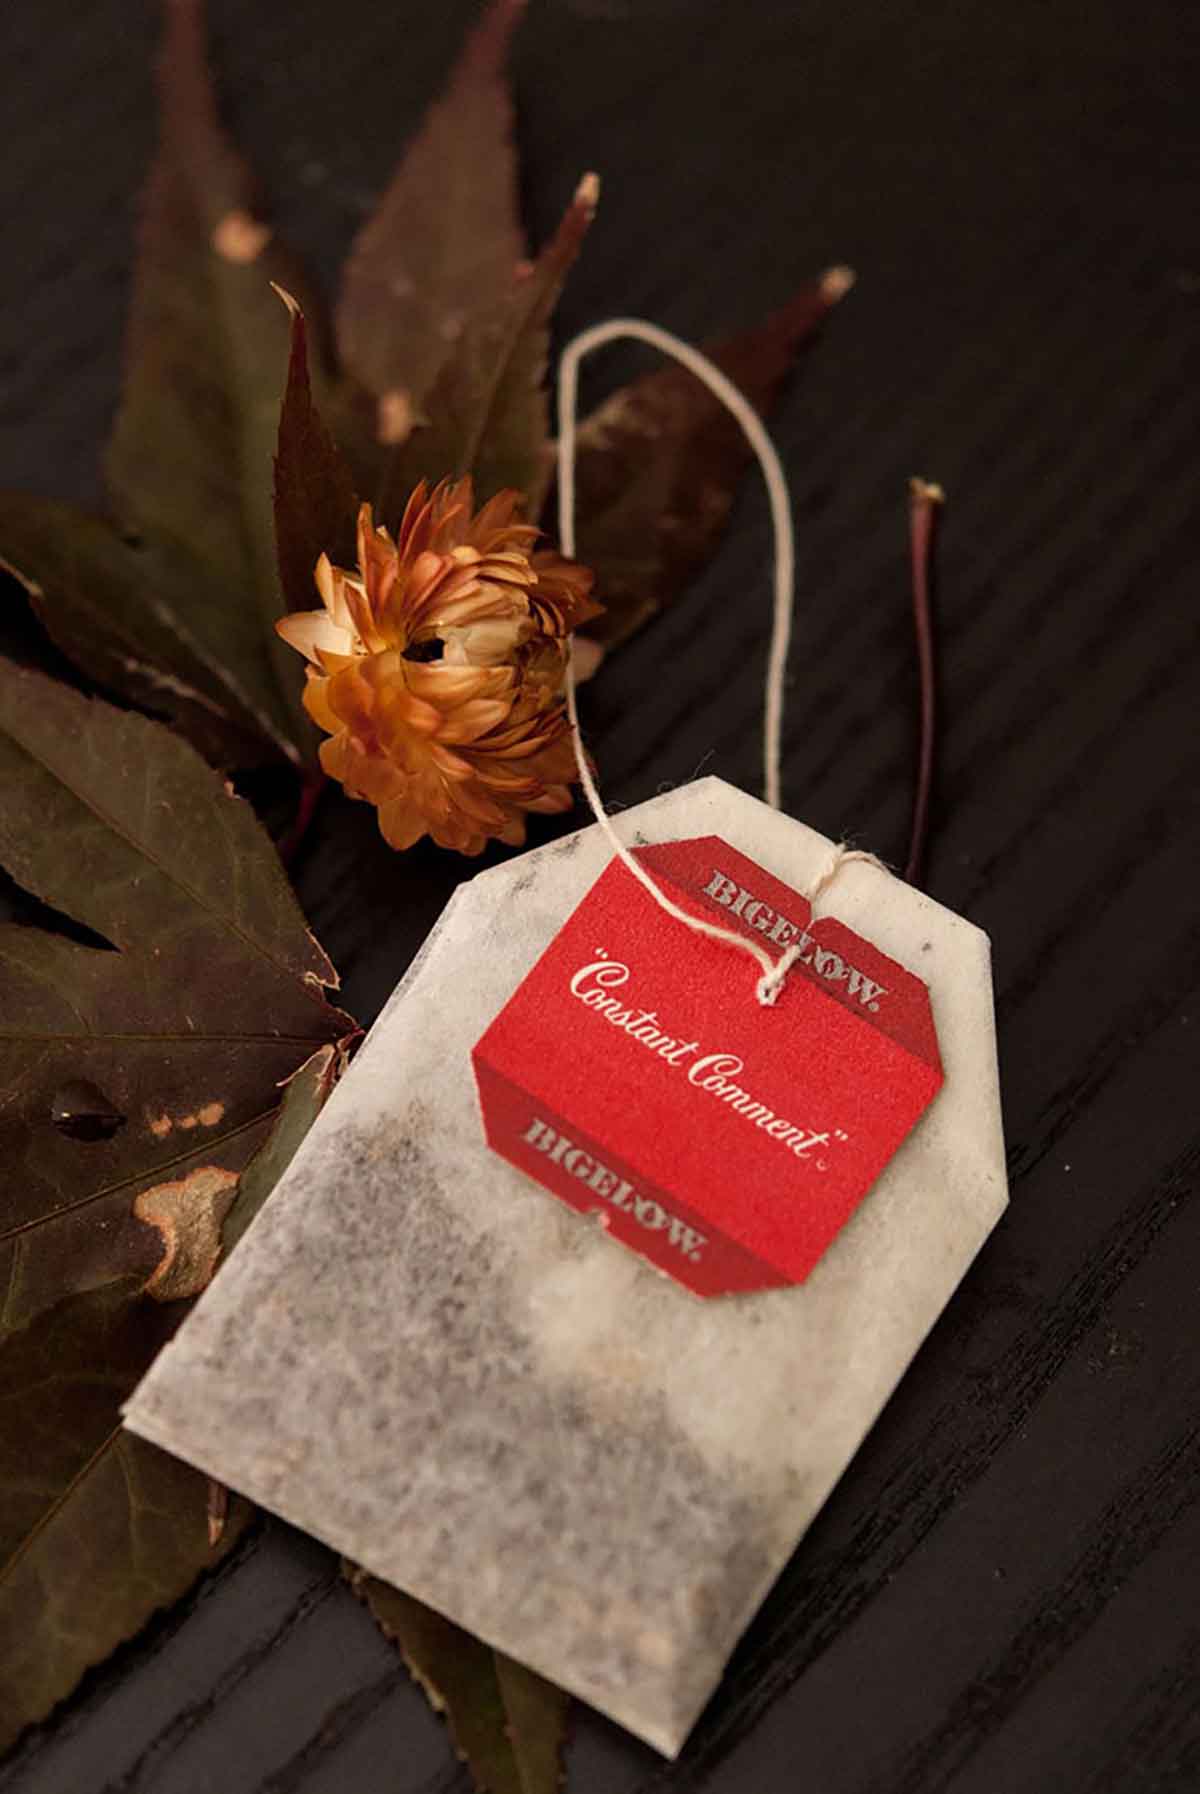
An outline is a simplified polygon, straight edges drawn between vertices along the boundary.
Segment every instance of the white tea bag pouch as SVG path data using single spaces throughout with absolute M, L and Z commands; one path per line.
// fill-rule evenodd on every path
M 583 1698 L 670 1756 L 678 1751 L 745 1628 L 1007 1203 L 987 938 L 890 872 L 713 777 L 675 791 L 598 824 L 483 873 L 460 887 L 262 1212 L 126 1407 L 127 1424 Z M 779 581 L 774 669 L 782 670 L 784 593 Z
M 126 1423 L 592 1703 L 669 1755 L 678 1751 L 736 1642 L 1002 1211 L 1006 1200 L 987 938 L 976 928 L 874 865 L 846 865 L 836 882 L 837 916 L 928 986 L 945 1082 L 803 1283 L 704 1298 L 487 1148 L 471 1053 L 613 857 L 597 826 L 484 873 L 459 889 L 263 1211 L 127 1406 Z M 627 811 L 621 830 L 646 843 L 715 835 L 788 886 L 816 877 L 831 852 L 826 839 L 714 778 Z M 585 1021 L 668 1077 L 685 1075 L 580 1003 L 576 1033 L 561 1040 L 564 1060 L 582 1053 Z M 719 943 L 700 944 L 727 961 L 725 1003 L 755 1009 L 752 978 Z M 710 1097 L 715 1122 L 770 1138 L 723 1100 Z M 788 991 L 766 1021 L 786 1024 Z M 618 957 L 622 940 L 595 942 Z M 738 1084 L 755 1088 L 750 1061 Z

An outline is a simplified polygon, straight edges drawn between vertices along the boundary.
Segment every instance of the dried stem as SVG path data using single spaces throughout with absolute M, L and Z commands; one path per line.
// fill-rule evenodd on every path
M 938 520 L 945 496 L 941 487 L 918 478 L 910 480 L 910 553 L 914 619 L 918 656 L 920 696 L 920 720 L 918 766 L 908 855 L 904 876 L 911 883 L 918 883 L 925 857 L 934 761 L 936 714 L 936 677 L 933 635 L 933 608 L 936 570 L 935 553 Z
M 228 1515 L 229 1489 L 215 1479 L 209 1478 L 207 1490 L 207 1520 L 208 1540 L 210 1548 L 215 1548 L 220 1542 L 223 1536 Z
M 326 775 L 320 771 L 309 771 L 304 774 L 294 820 L 291 826 L 279 843 L 278 850 L 284 865 L 290 868 L 306 835 L 328 781 Z

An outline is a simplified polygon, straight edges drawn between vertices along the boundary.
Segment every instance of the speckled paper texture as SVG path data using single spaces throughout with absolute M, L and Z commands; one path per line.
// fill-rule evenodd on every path
M 484 1147 L 470 1049 L 611 857 L 600 830 L 591 828 L 481 875 L 459 889 L 268 1204 L 126 1408 L 130 1428 L 209 1472 L 578 1694 L 668 1754 L 677 1752 L 737 1640 L 1006 1204 L 987 937 L 873 865 L 847 864 L 823 905 L 929 984 L 946 1078 L 938 1098 L 804 1285 L 705 1302 L 671 1281 Z M 713 778 L 624 813 L 619 826 L 631 842 L 715 833 L 795 887 L 826 863 L 825 838 Z

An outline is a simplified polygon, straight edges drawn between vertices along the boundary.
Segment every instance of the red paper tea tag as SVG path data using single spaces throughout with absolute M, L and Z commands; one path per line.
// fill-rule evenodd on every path
M 809 901 L 717 837 L 710 836 L 639 849 L 638 858 L 679 905 L 783 951 L 795 943 L 802 949 L 773 1008 L 756 1001 L 754 971 L 730 947 L 687 930 L 659 907 L 617 859 L 608 866 L 477 1044 L 473 1056 L 488 1144 L 576 1210 L 595 1214 L 614 1236 L 702 1297 L 803 1282 L 941 1087 L 942 1071 L 928 990 L 919 979 L 831 916 L 812 923 Z

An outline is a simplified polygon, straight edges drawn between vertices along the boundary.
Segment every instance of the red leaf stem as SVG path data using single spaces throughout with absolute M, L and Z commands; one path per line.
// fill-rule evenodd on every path
M 905 878 L 912 883 L 919 882 L 926 852 L 934 761 L 936 725 L 936 674 L 933 633 L 933 610 L 936 568 L 935 551 L 938 521 L 945 496 L 941 487 L 914 477 L 910 482 L 909 532 L 913 609 L 919 669 L 920 709 L 918 767 Z

